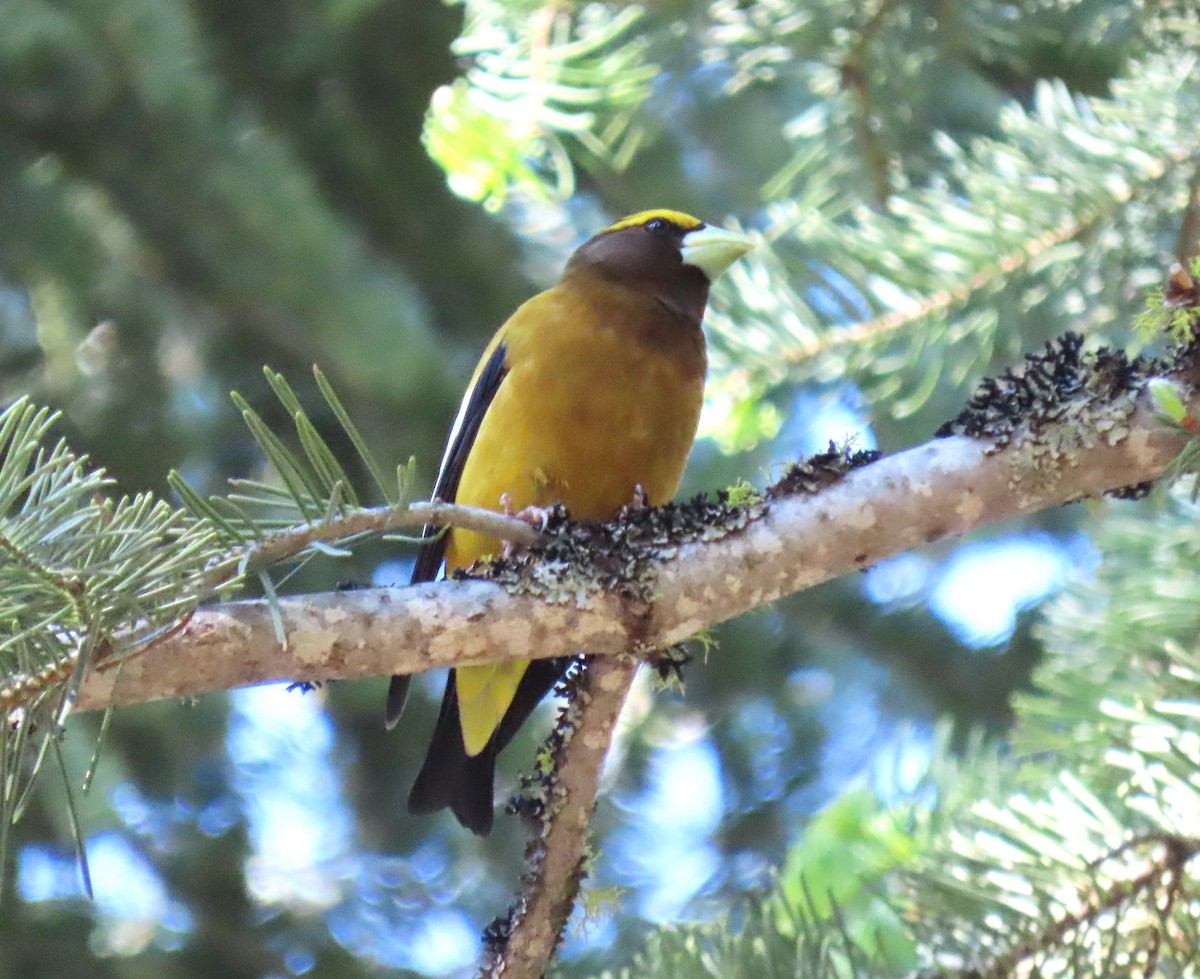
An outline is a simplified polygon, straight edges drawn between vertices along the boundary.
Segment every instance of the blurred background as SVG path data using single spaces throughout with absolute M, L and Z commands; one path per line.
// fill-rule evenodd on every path
M 203 492 L 220 492 L 229 476 L 266 476 L 263 460 L 227 395 L 234 388 L 276 425 L 287 421 L 260 374 L 265 363 L 286 374 L 335 446 L 339 435 L 308 373 L 320 363 L 381 460 L 418 459 L 419 493 L 427 493 L 460 395 L 482 346 L 517 303 L 553 282 L 572 248 L 618 215 L 668 206 L 761 234 L 764 246 L 729 276 L 712 300 L 710 399 L 683 493 L 768 483 L 787 461 L 841 442 L 891 452 L 929 439 L 986 373 L 1000 371 L 1070 327 L 1098 343 L 1136 344 L 1127 325 L 1176 254 L 1192 254 L 1186 221 L 1196 86 L 1188 4 L 787 0 L 581 4 L 524 0 L 0 0 L 0 392 L 59 408 L 61 433 L 129 490 L 164 492 L 172 467 Z M 65 743 L 96 894 L 84 899 L 60 779 L 45 778 L 11 845 L 10 889 L 0 908 L 0 977 L 462 975 L 474 965 L 482 926 L 506 909 L 521 871 L 524 837 L 514 816 L 479 840 L 447 818 L 409 817 L 403 804 L 430 732 L 443 677 L 420 677 L 400 728 L 383 732 L 384 680 L 334 684 L 309 695 L 274 687 L 120 710 L 112 720 L 89 794 L 76 791 L 96 746 L 100 717 L 74 717 Z M 592 913 L 570 929 L 560 973 L 580 976 L 625 963 L 654 923 L 712 918 L 774 880 L 814 813 L 851 789 L 888 801 L 924 773 L 939 720 L 956 740 L 1006 736 L 1012 691 L 1027 688 L 1041 648 L 1032 628 L 1039 602 L 1095 567 L 1091 511 L 1078 505 L 990 529 L 957 546 L 938 545 L 788 599 L 717 630 L 717 646 L 685 669 L 686 694 L 639 679 L 610 761 L 597 817 Z M 288 591 L 406 583 L 413 552 L 393 543 L 303 568 Z M 549 725 L 547 709 L 503 757 L 502 788 L 511 791 Z

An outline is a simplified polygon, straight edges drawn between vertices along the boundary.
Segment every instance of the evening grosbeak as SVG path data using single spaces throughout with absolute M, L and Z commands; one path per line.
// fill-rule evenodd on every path
M 676 492 L 697 427 L 707 366 L 701 323 L 712 281 L 753 246 L 747 238 L 672 210 L 649 210 L 624 218 L 588 240 L 572 255 L 558 284 L 521 305 L 496 333 L 477 366 L 452 428 L 433 492 L 434 499 L 489 509 L 539 507 L 561 502 L 575 519 L 606 521 L 634 499 L 638 486 L 650 504 L 664 504 Z M 429 813 L 449 806 L 462 825 L 481 835 L 491 831 L 495 758 L 562 674 L 567 658 L 461 667 L 450 672 L 432 740 L 408 800 L 410 812 Z M 412 577 L 414 583 L 433 580 L 442 566 L 449 572 L 501 551 L 502 542 L 477 532 L 455 528 L 439 535 L 427 527 Z M 393 728 L 403 708 L 409 677 L 393 677 L 387 702 L 387 726 Z

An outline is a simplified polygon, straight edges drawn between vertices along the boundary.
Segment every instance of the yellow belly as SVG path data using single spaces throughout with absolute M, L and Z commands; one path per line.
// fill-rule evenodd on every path
M 504 494 L 514 509 L 563 502 L 575 519 L 607 520 L 632 499 L 639 484 L 653 504 L 667 503 L 677 489 L 695 433 L 703 396 L 704 356 L 702 335 L 662 310 L 636 307 L 644 298 L 565 296 L 552 289 L 520 308 L 499 337 L 508 347 L 508 372 L 484 418 L 463 471 L 456 498 L 462 504 L 500 510 Z M 464 745 L 469 756 L 481 751 L 508 708 L 527 664 L 518 662 L 458 669 L 456 678 Z M 447 569 L 464 567 L 499 550 L 499 541 L 473 531 L 453 530 L 447 543 Z M 574 317 L 570 329 L 563 328 L 564 317 Z

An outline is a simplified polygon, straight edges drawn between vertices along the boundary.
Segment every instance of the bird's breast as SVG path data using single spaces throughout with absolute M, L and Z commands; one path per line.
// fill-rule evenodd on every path
M 633 497 L 639 484 L 652 503 L 663 504 L 675 494 L 694 437 L 702 402 L 706 359 L 700 325 L 686 323 L 648 298 L 604 294 L 584 296 L 550 290 L 523 306 L 505 326 L 508 372 L 484 418 L 462 474 L 457 500 L 465 504 L 497 509 L 504 493 L 514 508 L 563 502 L 578 519 L 609 519 Z M 493 538 L 456 530 L 447 546 L 447 564 L 461 567 L 498 549 Z

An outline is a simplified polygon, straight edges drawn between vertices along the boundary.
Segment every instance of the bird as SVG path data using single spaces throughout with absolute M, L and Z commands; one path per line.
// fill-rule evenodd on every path
M 753 246 L 748 236 L 708 224 L 680 211 L 655 208 L 623 217 L 586 241 L 571 255 L 557 284 L 523 303 L 496 333 L 481 357 L 454 420 L 433 491 L 433 499 L 508 512 L 563 504 L 573 519 L 605 521 L 636 500 L 656 505 L 667 503 L 676 491 L 697 430 L 707 366 L 702 320 L 712 282 Z M 430 745 L 407 800 L 410 813 L 428 814 L 448 807 L 463 826 L 481 836 L 492 830 L 495 759 L 565 670 L 569 657 L 459 667 L 450 671 Z M 415 561 L 412 583 L 426 582 L 501 552 L 502 542 L 481 533 L 455 527 L 441 534 L 427 526 Z M 389 730 L 400 720 L 410 678 L 396 675 L 389 689 L 385 721 Z

